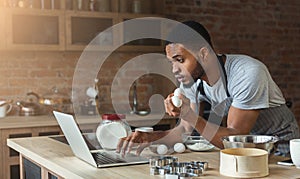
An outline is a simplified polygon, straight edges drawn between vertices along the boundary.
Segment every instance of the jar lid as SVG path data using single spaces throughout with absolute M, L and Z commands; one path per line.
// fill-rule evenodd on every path
M 140 128 L 135 128 L 135 131 L 146 132 L 153 132 L 153 127 L 138 127 Z
M 102 119 L 109 120 L 116 120 L 125 119 L 126 115 L 122 114 L 103 114 L 102 117 Z

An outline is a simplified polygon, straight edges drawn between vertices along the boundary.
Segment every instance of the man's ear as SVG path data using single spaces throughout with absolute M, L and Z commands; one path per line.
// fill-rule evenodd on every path
M 207 62 L 208 57 L 207 59 L 209 52 L 209 50 L 205 47 L 201 47 L 203 48 L 200 48 L 198 52 L 198 56 L 200 57 L 201 61 L 205 62 L 206 60 Z

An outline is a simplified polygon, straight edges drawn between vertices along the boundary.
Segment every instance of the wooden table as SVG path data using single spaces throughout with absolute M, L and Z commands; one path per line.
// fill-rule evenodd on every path
M 41 136 L 58 135 L 62 133 L 58 124 L 53 115 L 43 115 L 41 116 L 9 116 L 0 119 L 0 179 L 19 179 L 19 173 L 14 171 L 17 170 L 18 172 L 19 164 L 19 157 L 18 153 L 7 147 L 6 143 L 6 139 L 11 138 L 30 137 Z M 172 128 L 176 125 L 177 120 L 173 117 L 165 115 L 163 118 L 159 115 L 155 114 L 144 116 L 139 116 L 127 114 L 126 117 L 127 122 L 135 127 L 140 126 L 151 126 L 155 124 L 159 127 Z M 95 132 L 97 127 L 101 121 L 101 118 L 94 116 L 76 116 L 76 120 L 81 130 L 86 133 L 89 132 Z
M 98 169 L 79 159 L 74 156 L 69 146 L 63 143 L 45 136 L 46 137 L 37 137 L 13 139 L 8 139 L 7 142 L 8 146 L 21 153 L 20 160 L 24 157 L 35 163 L 41 167 L 43 178 L 48 178 L 48 171 L 59 178 L 72 178 L 70 179 L 79 178 L 89 179 L 104 178 L 141 178 L 145 179 L 150 178 L 161 178 L 161 176 L 154 176 L 149 174 L 149 166 L 146 164 L 142 165 L 138 165 L 118 167 Z M 209 168 L 201 178 L 227 178 L 219 174 L 219 151 L 217 150 L 207 152 L 193 152 L 187 151 L 182 154 L 174 154 L 180 159 L 178 160 L 184 162 L 195 161 L 205 161 L 209 162 Z M 272 156 L 269 161 L 269 168 L 270 174 L 267 178 L 286 178 L 293 179 L 300 178 L 300 170 L 295 167 L 281 166 L 277 165 L 275 162 L 283 158 Z M 150 154 L 150 151 L 145 150 L 144 154 Z M 21 168 L 21 174 L 22 172 L 22 166 Z

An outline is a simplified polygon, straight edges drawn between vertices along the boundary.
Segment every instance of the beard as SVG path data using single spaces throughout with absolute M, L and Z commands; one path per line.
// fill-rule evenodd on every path
M 203 76 L 205 75 L 205 71 L 204 70 L 200 64 L 199 61 L 196 66 L 192 71 L 190 75 L 191 75 L 191 80 L 188 81 L 190 82 L 182 85 L 186 87 L 191 87 L 195 82 Z

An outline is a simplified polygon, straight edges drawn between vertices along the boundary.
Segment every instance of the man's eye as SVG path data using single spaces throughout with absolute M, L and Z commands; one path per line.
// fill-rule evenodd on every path
M 177 60 L 179 63 L 183 63 L 184 61 L 184 59 L 182 58 L 177 58 Z

